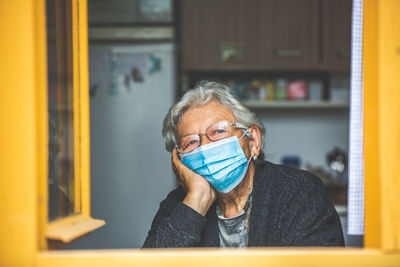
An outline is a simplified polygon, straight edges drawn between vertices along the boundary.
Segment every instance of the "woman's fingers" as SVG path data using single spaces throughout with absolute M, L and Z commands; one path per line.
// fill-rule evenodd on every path
M 180 178 L 185 178 L 195 174 L 195 173 L 182 163 L 179 157 L 178 153 L 175 148 L 172 152 L 172 159 L 173 167 L 175 167 L 178 176 L 184 176 Z
M 172 162 L 174 167 L 175 167 L 180 163 L 182 164 L 179 158 L 178 152 L 177 151 L 175 147 L 171 154 L 172 158 Z
M 174 170 L 175 173 L 178 177 L 182 175 L 182 166 L 180 165 L 183 165 L 180 160 L 179 157 L 178 152 L 177 154 L 176 147 L 172 152 L 172 166 Z
M 184 168 L 188 168 L 184 165 L 183 165 L 175 148 L 172 152 L 171 154 L 172 162 L 172 167 L 178 179 L 179 184 L 182 186 L 185 192 L 187 191 L 187 187 L 184 174 L 183 175 L 184 169 Z

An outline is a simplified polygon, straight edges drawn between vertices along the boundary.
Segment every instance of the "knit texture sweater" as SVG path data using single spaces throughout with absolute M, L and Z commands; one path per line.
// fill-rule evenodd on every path
M 250 216 L 248 246 L 344 246 L 343 234 L 339 217 L 320 179 L 314 175 L 308 172 L 264 161 L 256 164 L 253 184 L 252 201 L 252 208 Z M 203 247 L 220 247 L 218 224 L 216 212 L 216 201 L 210 208 L 204 217 L 193 209 L 183 203 L 186 194 L 180 186 L 174 190 L 160 203 L 160 207 L 152 222 L 151 228 L 142 248 Z

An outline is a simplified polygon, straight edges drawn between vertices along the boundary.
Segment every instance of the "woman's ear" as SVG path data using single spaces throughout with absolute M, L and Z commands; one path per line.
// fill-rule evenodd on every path
M 250 144 L 250 151 L 252 156 L 258 156 L 260 152 L 261 146 L 261 133 L 258 127 L 256 126 L 252 126 L 248 129 L 252 136 L 253 137 L 249 138 Z

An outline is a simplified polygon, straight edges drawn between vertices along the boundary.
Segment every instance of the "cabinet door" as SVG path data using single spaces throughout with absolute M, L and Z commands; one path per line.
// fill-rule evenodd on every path
M 259 0 L 258 17 L 260 27 L 259 34 L 259 68 L 263 69 L 284 70 L 311 70 L 320 68 L 320 44 L 318 36 L 320 30 L 319 15 L 319 0 L 271 0 L 267 1 Z
M 180 9 L 181 17 L 180 27 L 182 50 L 182 68 L 187 71 L 194 70 L 210 70 L 221 69 L 234 70 L 255 69 L 257 62 L 257 43 L 255 40 L 257 33 L 256 17 L 254 13 L 257 7 L 255 4 L 257 0 L 220 0 L 216 1 L 212 0 L 184 0 L 180 2 Z
M 326 29 L 324 30 L 325 36 L 324 38 L 325 42 L 324 48 L 325 50 L 324 54 L 326 58 L 326 67 L 328 71 L 343 71 L 348 72 L 350 69 L 351 43 L 351 27 L 352 5 L 352 0 L 324 0 L 323 3 L 324 7 L 325 25 Z

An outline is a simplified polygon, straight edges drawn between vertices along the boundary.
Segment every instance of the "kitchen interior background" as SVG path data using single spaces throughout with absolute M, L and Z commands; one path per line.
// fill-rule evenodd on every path
M 346 233 L 347 202 L 347 165 L 349 122 L 350 54 L 352 0 L 113 0 L 88 0 L 89 32 L 91 163 L 92 217 L 106 220 L 107 225 L 67 247 L 74 249 L 99 248 L 133 248 L 141 246 L 160 203 L 177 184 L 170 166 L 170 155 L 165 151 L 161 133 L 162 121 L 170 106 L 186 91 L 202 80 L 218 81 L 229 85 L 263 122 L 267 132 L 264 149 L 268 161 L 290 165 L 316 173 L 324 182 L 341 218 L 344 232 Z M 362 237 L 345 235 L 346 246 L 362 246 Z

